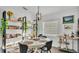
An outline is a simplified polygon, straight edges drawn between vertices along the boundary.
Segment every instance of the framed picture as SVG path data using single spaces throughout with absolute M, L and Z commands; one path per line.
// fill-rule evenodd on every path
M 71 16 L 67 16 L 63 17 L 63 24 L 74 23 L 74 16 L 73 15 Z

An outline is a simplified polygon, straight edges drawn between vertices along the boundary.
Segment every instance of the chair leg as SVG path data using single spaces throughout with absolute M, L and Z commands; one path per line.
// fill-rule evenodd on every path
M 42 54 L 42 49 L 41 52 Z
M 48 51 L 47 52 L 48 54 Z
M 51 54 L 51 50 L 49 50 L 50 52 Z

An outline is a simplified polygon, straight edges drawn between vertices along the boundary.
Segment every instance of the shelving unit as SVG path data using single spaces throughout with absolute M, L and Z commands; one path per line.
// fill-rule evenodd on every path
M 71 53 L 76 53 L 78 52 L 74 50 L 74 40 L 78 40 L 77 39 L 76 37 L 72 37 L 74 38 L 67 36 L 69 37 L 64 36 L 66 37 L 61 39 L 60 37 L 60 43 L 59 41 L 60 46 L 59 50 L 64 52 Z M 70 40 L 72 41 L 71 45 L 72 43 L 72 48 L 71 49 L 67 47 L 71 44 L 67 41 Z M 66 46 L 62 48 L 62 44 Z
M 17 19 L 13 17 L 14 13 L 10 11 L 7 11 L 7 15 L 5 16 L 8 18 L 6 18 L 8 21 L 7 20 L 8 24 L 8 25 L 6 29 L 6 52 L 10 51 L 9 50 L 9 48 L 12 48 L 9 46 L 17 46 L 17 43 L 21 41 L 22 39 L 22 22 L 17 20 L 20 18 Z M 11 18 L 11 16 L 12 16 L 12 17 Z
M 22 41 L 22 25 L 21 21 L 17 21 L 17 19 L 14 19 L 14 21 L 9 20 L 8 23 L 8 28 L 6 30 L 6 38 L 7 36 L 6 41 L 6 52 L 10 52 L 8 51 L 12 48 L 9 46 L 15 46 L 13 47 L 17 46 L 17 43 L 21 41 Z
M 11 43 L 11 42 L 14 42 L 17 41 L 18 38 L 17 37 L 19 37 L 19 36 L 21 37 L 23 35 L 21 35 L 22 34 L 22 29 L 21 29 L 22 23 L 20 21 L 10 21 L 10 20 L 8 21 L 8 26 L 12 27 L 11 26 L 14 26 L 19 28 L 12 28 L 10 29 L 10 28 L 6 29 L 6 34 L 8 34 L 8 35 L 13 35 L 16 36 L 16 37 L 13 37 L 13 38 L 6 39 L 6 42 L 7 42 L 6 44 L 9 44 L 9 42 Z M 16 36 L 16 34 L 20 34 L 19 36 Z M 8 42 L 8 41 L 10 41 Z M 19 40 L 20 40 L 20 39 Z

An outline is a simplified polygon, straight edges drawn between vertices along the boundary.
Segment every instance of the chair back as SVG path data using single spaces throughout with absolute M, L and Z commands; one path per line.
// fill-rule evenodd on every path
M 47 38 L 47 36 L 43 36 L 41 37 Z
M 50 50 L 52 47 L 52 41 L 50 41 L 46 43 L 47 50 Z
M 27 45 L 24 45 L 20 43 L 19 44 L 20 53 L 27 53 L 28 47 Z
M 39 34 L 38 37 L 41 37 L 42 35 L 43 34 Z

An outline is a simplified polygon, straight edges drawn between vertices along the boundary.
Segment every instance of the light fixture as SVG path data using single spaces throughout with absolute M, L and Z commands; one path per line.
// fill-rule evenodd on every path
M 37 8 L 38 10 L 36 14 L 36 20 L 40 20 L 41 18 L 41 14 L 39 10 L 39 5 Z
M 38 21 L 41 20 L 41 14 L 39 10 L 39 6 L 38 5 L 37 10 L 38 10 L 36 14 L 36 21 L 35 19 L 36 23 L 36 39 L 38 36 Z

